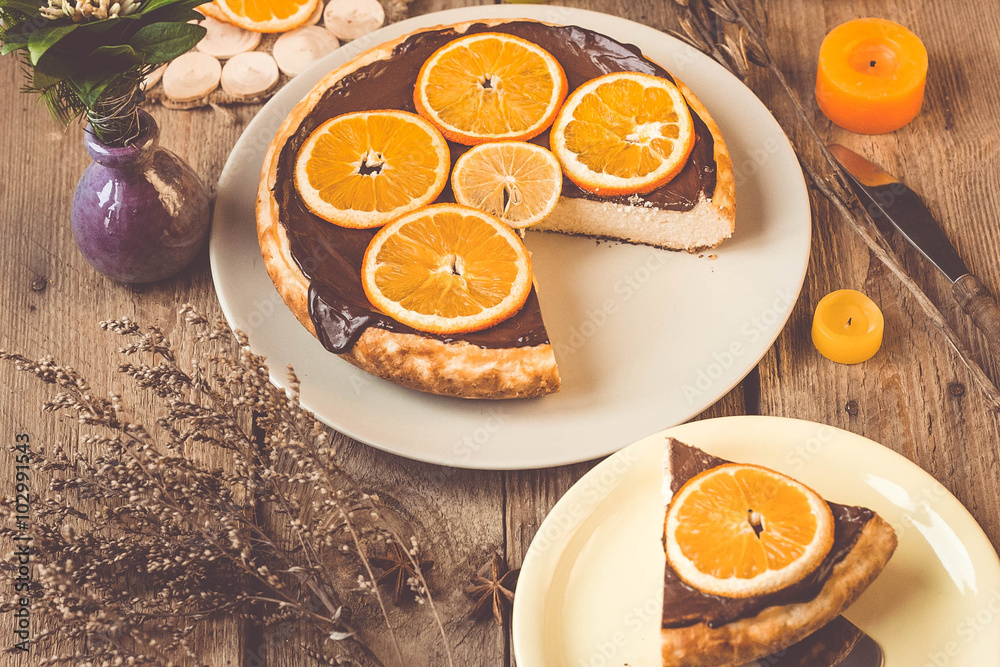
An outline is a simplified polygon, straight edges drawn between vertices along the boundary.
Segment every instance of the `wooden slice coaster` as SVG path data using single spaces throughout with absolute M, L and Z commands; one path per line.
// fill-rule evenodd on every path
M 169 64 L 162 77 L 162 83 L 165 95 L 176 102 L 190 102 L 206 97 L 219 86 L 222 70 L 220 61 L 213 56 L 197 51 L 193 51 L 180 56 Z
M 337 38 L 324 28 L 316 26 L 308 26 L 286 33 L 278 38 L 273 47 L 273 56 L 282 72 L 290 77 L 294 77 L 320 58 L 338 48 L 340 44 Z
M 324 12 L 324 24 L 327 29 L 340 40 L 345 41 L 356 39 L 382 27 L 385 21 L 385 12 L 381 3 L 377 0 L 330 0 Z
M 276 85 L 279 79 L 279 73 L 277 64 L 272 56 L 264 52 L 255 51 L 247 53 L 238 54 L 228 61 L 222 70 L 221 83 L 223 91 L 237 99 L 247 99 L 256 98 L 264 94 Z
M 230 24 L 211 18 L 207 17 L 198 24 L 207 29 L 205 37 L 195 46 L 197 50 L 223 60 L 239 54 L 255 50 L 261 41 L 261 33 L 251 32 Z

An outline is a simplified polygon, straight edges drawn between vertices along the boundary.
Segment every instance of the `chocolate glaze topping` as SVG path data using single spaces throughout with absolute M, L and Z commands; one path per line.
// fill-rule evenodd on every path
M 766 607 L 805 602 L 814 599 L 827 580 L 833 567 L 848 554 L 856 542 L 864 526 L 873 516 L 873 512 L 866 508 L 829 503 L 835 519 L 835 536 L 832 548 L 818 568 L 800 582 L 774 593 L 746 598 L 727 598 L 703 593 L 683 582 L 667 562 L 665 570 L 662 626 L 666 628 L 684 627 L 704 622 L 712 628 L 755 615 Z M 672 469 L 671 490 L 674 494 L 689 480 L 699 473 L 729 462 L 674 440 L 671 450 L 671 463 Z
M 370 325 L 394 332 L 417 333 L 374 309 L 364 294 L 360 278 L 361 259 L 376 230 L 355 230 L 338 227 L 310 213 L 297 195 L 292 176 L 299 149 L 311 133 L 326 120 L 348 112 L 384 109 L 414 110 L 412 95 L 419 68 L 434 51 L 458 36 L 452 28 L 416 33 L 395 47 L 391 57 L 359 68 L 333 85 L 282 148 L 278 159 L 275 195 L 293 258 L 309 282 L 309 315 L 324 346 L 335 353 L 347 352 Z M 552 53 L 565 69 L 570 92 L 583 83 L 602 74 L 619 71 L 636 71 L 669 78 L 668 72 L 643 57 L 637 46 L 625 45 L 597 33 L 574 26 L 556 27 L 525 21 L 515 21 L 496 26 L 474 25 L 466 33 L 493 31 L 516 35 L 535 43 Z M 697 140 L 686 167 L 668 184 L 641 198 L 654 207 L 683 211 L 692 209 L 702 197 L 711 198 L 715 188 L 714 140 L 703 121 L 693 112 Z M 420 334 L 447 341 L 462 340 L 487 348 L 536 346 L 548 342 L 534 291 L 517 315 L 485 331 L 447 337 Z M 601 200 L 565 179 L 563 196 Z M 452 162 L 468 148 L 450 143 Z M 547 131 L 533 141 L 547 147 L 549 142 Z M 454 201 L 449 186 L 437 201 Z M 625 202 L 626 196 L 607 200 Z

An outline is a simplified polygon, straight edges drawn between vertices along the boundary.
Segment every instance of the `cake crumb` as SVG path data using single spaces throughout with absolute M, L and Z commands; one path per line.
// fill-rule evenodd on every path
M 717 255 L 717 254 L 712 253 L 714 254 L 710 254 L 708 257 L 709 260 L 716 260 L 718 256 Z
M 699 259 L 703 258 L 706 256 L 703 253 L 698 255 Z
M 651 208 L 654 206 L 653 203 L 645 199 L 639 194 L 631 194 L 627 200 L 628 204 L 634 207 L 640 207 Z

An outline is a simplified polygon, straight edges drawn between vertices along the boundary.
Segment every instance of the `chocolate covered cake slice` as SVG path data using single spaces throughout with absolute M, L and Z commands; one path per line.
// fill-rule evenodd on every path
M 764 594 L 732 597 L 709 594 L 686 583 L 668 561 L 665 566 L 662 626 L 662 654 L 664 666 L 715 667 L 742 665 L 780 651 L 806 638 L 832 621 L 870 585 L 886 565 L 897 544 L 895 532 L 880 516 L 868 508 L 828 503 L 834 519 L 834 541 L 822 562 L 804 578 L 782 589 Z M 668 439 L 664 456 L 664 499 L 667 507 L 688 481 L 705 472 L 731 463 L 673 439 Z M 767 520 L 764 516 L 762 531 L 767 529 Z

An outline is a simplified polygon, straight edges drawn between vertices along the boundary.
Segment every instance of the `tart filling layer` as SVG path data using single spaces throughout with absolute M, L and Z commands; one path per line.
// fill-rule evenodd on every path
M 816 597 L 829 577 L 833 567 L 852 550 L 866 523 L 875 515 L 870 509 L 829 503 L 835 522 L 835 534 L 833 546 L 821 564 L 802 581 L 774 593 L 743 598 L 728 598 L 702 593 L 681 580 L 668 563 L 665 568 L 662 628 L 679 628 L 705 622 L 712 629 L 740 619 L 751 617 L 768 607 L 806 602 Z M 674 440 L 670 449 L 670 460 L 666 463 L 670 472 L 669 489 L 664 489 L 672 496 L 689 480 L 700 473 L 730 462 Z
M 309 282 L 309 316 L 323 345 L 334 353 L 348 352 L 366 328 L 373 326 L 395 332 L 417 334 L 450 342 L 463 341 L 486 348 L 530 347 L 549 343 L 534 290 L 518 314 L 487 330 L 448 337 L 417 332 L 372 308 L 362 289 L 360 271 L 363 255 L 376 230 L 345 229 L 328 223 L 309 212 L 295 191 L 293 174 L 296 157 L 304 141 L 321 123 L 343 113 L 381 109 L 413 110 L 412 92 L 420 67 L 434 51 L 459 35 L 451 28 L 415 33 L 397 46 L 390 57 L 358 68 L 332 86 L 280 151 L 274 194 L 293 258 Z M 638 48 L 622 44 L 600 34 L 574 26 L 558 27 L 527 21 L 516 21 L 493 26 L 473 25 L 465 34 L 486 31 L 510 33 L 533 42 L 552 53 L 564 68 L 571 91 L 588 80 L 609 72 L 633 71 L 671 78 L 667 72 L 642 56 Z M 702 199 L 711 198 L 717 182 L 713 138 L 704 122 L 692 111 L 697 140 L 685 168 L 666 185 L 644 196 L 600 198 L 564 180 L 563 196 L 682 211 L 690 210 Z M 450 144 L 452 162 L 469 148 L 456 144 Z M 454 201 L 450 188 L 446 188 L 437 201 Z M 549 140 L 547 131 L 532 141 L 547 147 Z

